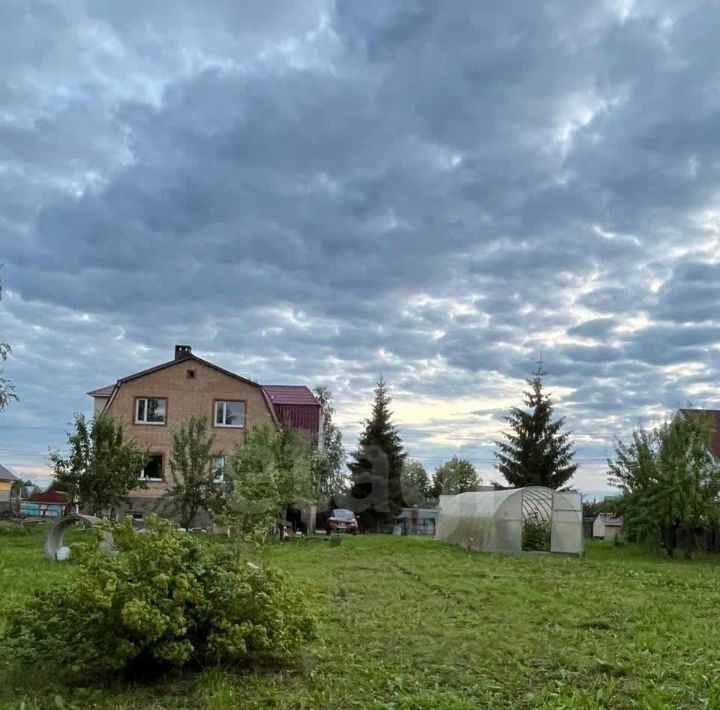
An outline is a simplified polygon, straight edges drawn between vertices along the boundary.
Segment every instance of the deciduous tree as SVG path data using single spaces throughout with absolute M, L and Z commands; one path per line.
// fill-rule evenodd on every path
M 18 399 L 15 393 L 15 387 L 13 382 L 3 376 L 2 370 L 0 370 L 0 411 L 6 408 L 9 403 Z M 5 361 L 11 353 L 11 347 L 6 343 L 0 341 L 0 361 Z M 2 285 L 0 281 L 0 301 L 2 298 Z
M 433 488 L 433 494 L 436 499 L 441 495 L 453 495 L 476 490 L 481 481 L 472 463 L 468 460 L 454 456 L 437 468 L 434 475 Z
M 313 440 L 298 430 L 283 426 L 263 425 L 247 431 L 225 467 L 226 489 L 226 509 L 223 521 L 240 532 L 249 532 L 275 519 L 282 518 L 287 507 L 293 504 L 300 505 L 314 501 L 317 491 L 317 473 L 318 459 Z
M 342 433 L 335 424 L 333 418 L 335 412 L 332 393 L 328 387 L 320 385 L 314 388 L 313 393 L 321 405 L 323 421 L 322 438 L 318 460 L 318 491 L 320 496 L 330 502 L 344 491 L 346 480 L 344 472 L 346 455 L 342 443 Z
M 53 467 L 53 488 L 69 492 L 75 501 L 95 515 L 115 518 L 119 507 L 127 502 L 131 489 L 147 487 L 140 477 L 147 461 L 147 453 L 138 448 L 134 441 L 124 438 L 122 427 L 107 415 L 99 414 L 89 424 L 83 414 L 76 414 L 75 419 L 75 432 L 68 433 L 69 455 L 64 457 L 57 451 L 51 452 L 50 457 Z
M 432 493 L 429 476 L 421 462 L 416 460 L 406 460 L 403 465 L 401 478 L 403 499 L 406 504 L 410 506 L 421 506 L 429 504 L 432 498 Z
M 177 515 L 180 525 L 185 528 L 191 528 L 198 513 L 203 510 L 211 513 L 219 511 L 222 499 L 222 483 L 212 465 L 214 437 L 209 434 L 207 417 L 202 416 L 191 416 L 172 436 L 172 450 L 170 462 L 170 472 L 172 483 L 166 494 L 165 499 L 173 513 Z
M 709 451 L 714 429 L 711 419 L 702 412 L 678 414 L 674 419 L 650 431 L 640 430 L 634 432 L 631 444 L 616 441 L 616 458 L 608 461 L 610 483 L 620 489 L 622 496 L 619 502 L 629 532 L 639 540 L 664 546 L 671 556 L 676 546 L 682 548 L 688 558 L 698 543 L 697 535 L 701 529 L 718 526 L 718 497 L 720 493 L 720 464 Z

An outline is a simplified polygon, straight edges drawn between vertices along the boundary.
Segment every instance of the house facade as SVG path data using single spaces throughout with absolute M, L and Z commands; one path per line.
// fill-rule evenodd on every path
M 10 509 L 11 497 L 11 491 L 13 483 L 19 479 L 8 469 L 0 464 L 0 512 Z
M 142 474 L 148 488 L 132 491 L 128 513 L 138 520 L 156 508 L 157 501 L 164 495 L 171 481 L 170 460 L 172 449 L 172 436 L 191 415 L 202 415 L 207 418 L 214 440 L 213 465 L 220 478 L 225 461 L 247 430 L 263 424 L 286 424 L 306 431 L 321 440 L 321 407 L 308 388 L 303 386 L 264 386 L 197 357 L 189 345 L 176 345 L 173 360 L 119 379 L 115 384 L 88 392 L 94 401 L 94 414 L 106 413 L 121 424 L 125 434 L 150 454 L 149 462 Z

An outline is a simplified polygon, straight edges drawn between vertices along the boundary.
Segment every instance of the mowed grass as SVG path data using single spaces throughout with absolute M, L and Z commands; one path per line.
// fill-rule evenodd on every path
M 720 708 L 720 569 L 715 559 L 669 560 L 631 546 L 589 545 L 584 559 L 544 555 L 496 556 L 472 553 L 425 539 L 379 536 L 345 537 L 339 547 L 316 541 L 292 542 L 267 548 L 260 561 L 282 568 L 319 615 L 319 639 L 299 652 L 296 665 L 260 672 L 218 670 L 175 676 L 155 685 L 68 689 L 46 680 L 7 671 L 0 683 L 0 707 L 155 708 L 446 708 L 561 707 Z M 24 536 L 0 534 L 0 615 L 41 587 L 65 582 L 75 572 L 72 564 L 52 564 L 42 559 L 40 531 Z

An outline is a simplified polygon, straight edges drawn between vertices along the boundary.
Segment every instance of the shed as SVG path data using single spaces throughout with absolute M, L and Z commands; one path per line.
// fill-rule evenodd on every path
M 544 549 L 550 552 L 581 554 L 583 550 L 582 517 L 582 502 L 580 493 L 557 491 L 542 487 L 528 487 L 515 489 L 463 493 L 455 496 L 440 496 L 440 511 L 435 538 L 440 541 L 455 543 L 470 549 L 491 552 L 518 553 L 522 551 Z
M 623 525 L 623 518 L 607 514 L 598 515 L 593 524 L 593 539 L 614 540 L 622 529 Z
M 434 535 L 436 530 L 439 513 L 439 509 L 433 509 L 413 507 L 414 508 L 402 508 L 395 519 L 402 529 L 403 535 Z

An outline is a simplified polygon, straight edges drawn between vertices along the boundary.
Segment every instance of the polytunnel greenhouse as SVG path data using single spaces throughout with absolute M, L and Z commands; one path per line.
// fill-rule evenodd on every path
M 436 540 L 458 544 L 466 548 L 479 551 L 507 553 L 518 553 L 524 551 L 543 551 L 560 553 L 581 554 L 583 550 L 582 515 L 582 501 L 579 493 L 557 491 L 542 487 L 527 487 L 516 489 L 464 493 L 456 495 L 445 495 L 440 497 L 440 512 L 435 535 Z

